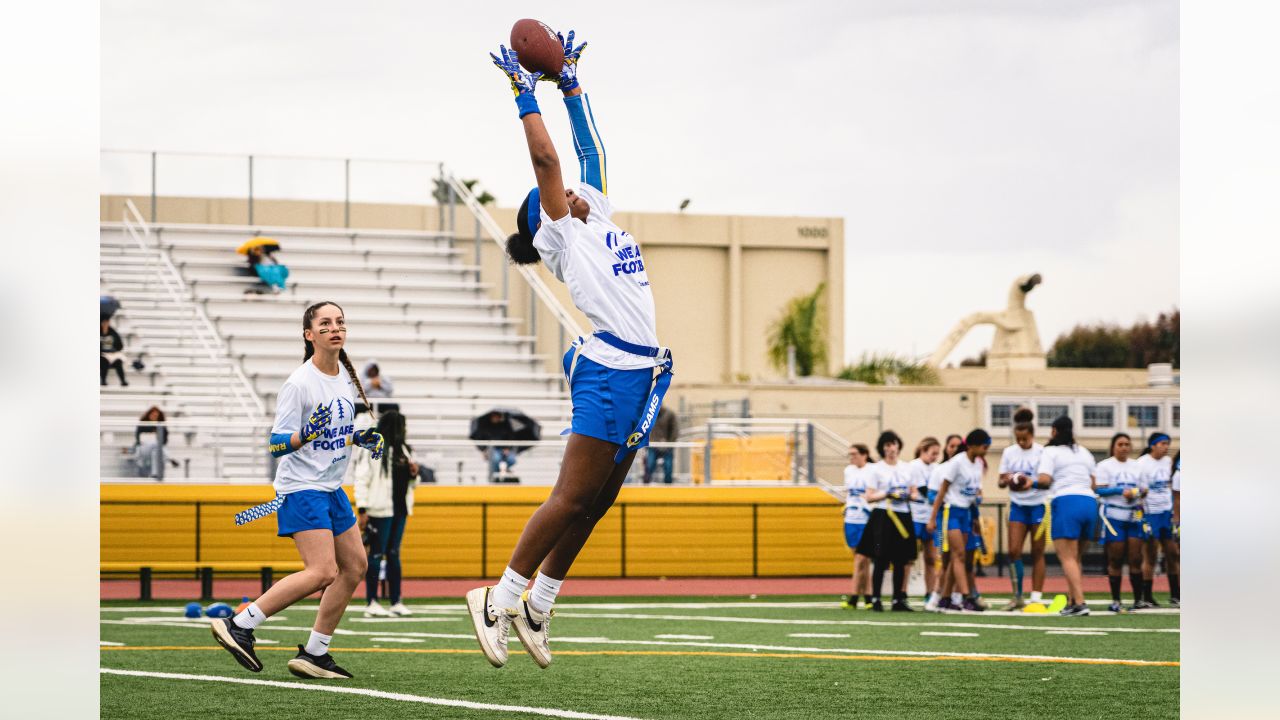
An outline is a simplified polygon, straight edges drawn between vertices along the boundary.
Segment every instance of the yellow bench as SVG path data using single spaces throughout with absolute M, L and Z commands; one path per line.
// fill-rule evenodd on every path
M 118 574 L 137 575 L 139 579 L 139 599 L 143 601 L 152 599 L 151 586 L 153 573 L 198 573 L 201 581 L 201 600 L 213 599 L 213 572 L 240 573 L 259 573 L 263 593 L 273 584 L 275 571 L 290 573 L 304 569 L 300 561 L 245 562 L 241 561 L 169 561 L 165 562 L 100 562 L 100 575 Z

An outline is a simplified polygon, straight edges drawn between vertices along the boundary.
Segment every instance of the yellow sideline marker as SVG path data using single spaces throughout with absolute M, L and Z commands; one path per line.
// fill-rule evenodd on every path
M 1067 664 L 1180 667 L 1180 661 L 1158 661 L 1079 658 L 1027 658 L 1000 656 L 984 657 L 943 655 L 925 656 L 839 655 L 816 653 L 774 653 L 750 652 L 695 651 L 557 650 L 556 656 L 671 656 L 800 659 L 921 662 L 952 661 L 1005 662 Z M 475 655 L 479 650 L 448 648 L 358 648 L 342 647 L 340 653 L 369 653 Z M 210 651 L 225 652 L 220 646 L 102 646 L 101 651 Z M 296 652 L 295 648 L 283 647 L 258 647 L 256 651 Z

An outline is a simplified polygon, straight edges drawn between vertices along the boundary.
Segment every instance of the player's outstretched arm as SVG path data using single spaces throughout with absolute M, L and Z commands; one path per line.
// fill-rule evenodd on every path
M 541 73 L 529 73 L 519 65 L 517 53 L 500 45 L 501 57 L 491 54 L 494 64 L 503 71 L 510 81 L 524 129 L 539 192 L 541 205 L 552 220 L 560 220 L 570 213 L 560 169 L 558 156 L 544 124 L 533 92 Z
M 574 144 L 579 162 L 581 181 L 591 185 L 607 196 L 607 179 L 605 150 L 596 127 L 589 100 L 583 92 L 577 77 L 578 62 L 586 46 L 586 41 L 574 48 L 574 30 L 566 36 L 557 34 L 563 46 L 564 58 L 561 72 L 557 80 L 557 85 L 564 95 L 564 101 L 569 115 Z

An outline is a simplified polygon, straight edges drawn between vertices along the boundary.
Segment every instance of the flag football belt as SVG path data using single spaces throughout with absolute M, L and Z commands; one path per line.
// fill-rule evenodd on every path
M 1044 539 L 1051 524 L 1051 501 L 1044 502 L 1045 514 L 1042 521 L 1037 529 L 1033 539 L 1037 541 Z
M 1099 505 L 1099 515 L 1108 533 L 1112 536 L 1117 536 L 1119 535 L 1107 516 L 1106 511 L 1106 505 Z
M 234 517 L 235 525 L 240 526 L 269 515 L 276 513 L 283 503 L 284 499 L 284 495 L 278 495 L 272 500 L 252 507 L 238 513 Z
M 909 537 L 909 533 L 901 521 L 898 517 L 896 512 L 890 508 L 886 508 L 886 513 L 903 539 L 907 539 Z
M 629 435 L 625 444 L 615 455 L 615 464 L 619 463 L 630 453 L 647 446 L 650 432 L 671 382 L 674 365 L 670 348 L 645 346 L 627 342 L 606 331 L 597 331 L 592 335 L 615 349 L 637 356 L 654 358 L 659 372 L 652 382 L 639 423 Z M 567 382 L 571 383 L 573 369 L 585 341 L 580 336 L 563 355 L 562 364 Z
M 944 503 L 943 509 L 942 540 L 942 552 L 944 553 L 949 552 L 949 515 L 950 507 L 949 503 Z

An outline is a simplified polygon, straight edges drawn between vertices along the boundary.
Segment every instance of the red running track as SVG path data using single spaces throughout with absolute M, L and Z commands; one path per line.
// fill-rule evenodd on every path
M 851 580 L 846 577 L 800 577 L 654 578 L 571 578 L 564 585 L 565 597 L 728 596 L 840 595 L 849 592 Z M 495 580 L 490 579 L 405 579 L 402 592 L 406 598 L 456 598 L 460 600 L 467 591 Z M 199 582 L 195 580 L 152 580 L 152 594 L 155 599 L 193 600 L 199 597 Z M 260 582 L 256 580 L 214 580 L 215 596 L 224 599 L 252 598 L 260 594 Z M 137 580 L 100 580 L 100 599 L 137 599 L 139 588 Z M 1008 577 L 978 577 L 978 587 L 984 594 L 1009 594 L 1010 586 Z M 1085 576 L 1084 582 L 1085 593 L 1106 595 L 1110 592 L 1106 576 Z M 1045 593 L 1066 593 L 1066 583 L 1063 577 L 1047 577 Z M 1160 576 L 1155 579 L 1155 591 L 1162 593 L 1168 592 L 1167 577 Z M 364 598 L 363 582 L 353 597 Z M 1127 597 L 1130 590 L 1127 575 L 1123 586 Z M 1030 591 L 1029 577 L 1024 584 L 1026 591 Z

